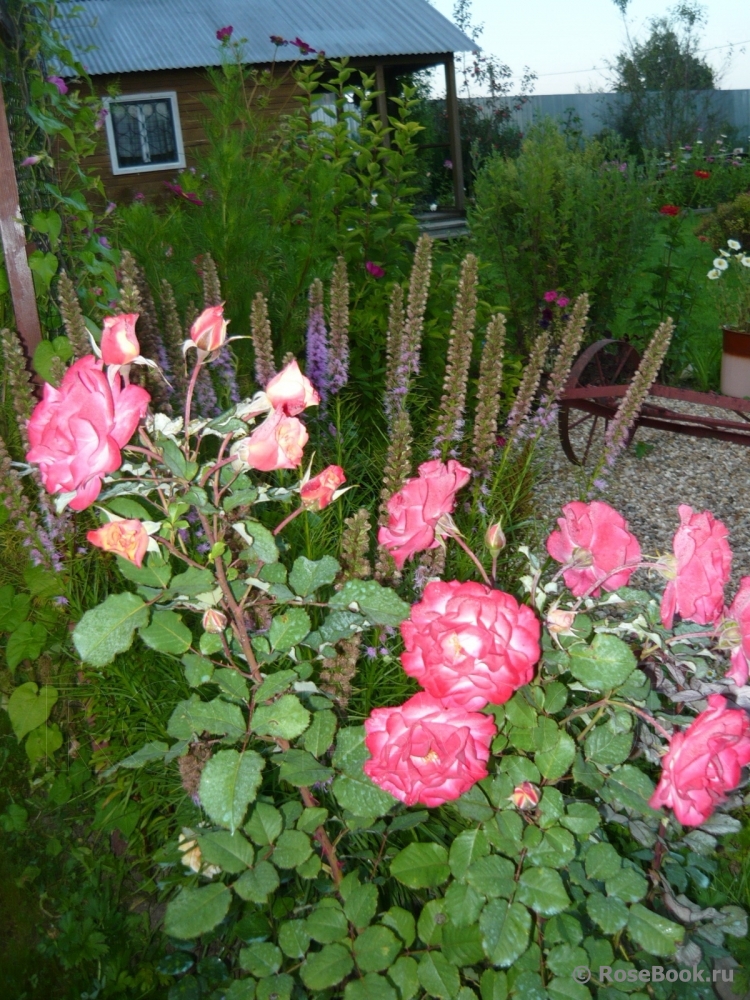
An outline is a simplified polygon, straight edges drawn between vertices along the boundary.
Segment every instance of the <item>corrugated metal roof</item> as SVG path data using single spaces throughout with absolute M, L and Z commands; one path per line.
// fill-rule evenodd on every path
M 63 24 L 58 23 L 69 44 L 92 75 L 219 65 L 221 61 L 216 29 L 232 24 L 235 39 L 246 38 L 245 55 L 248 63 L 288 62 L 300 57 L 294 46 L 275 48 L 268 36 L 299 37 L 331 58 L 426 54 L 476 50 L 478 46 L 425 0 L 285 0 L 88 0 L 84 3 L 60 2 L 58 6 Z

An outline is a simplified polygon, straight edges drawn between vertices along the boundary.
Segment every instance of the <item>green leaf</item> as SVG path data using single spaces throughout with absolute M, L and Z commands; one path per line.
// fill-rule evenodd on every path
M 587 987 L 569 976 L 554 978 L 548 983 L 546 989 L 550 1000 L 590 1000 L 591 994 Z
M 419 989 L 418 967 L 416 961 L 409 957 L 400 957 L 389 970 L 389 977 L 398 988 L 401 1000 L 411 1000 L 415 996 Z
M 97 667 L 105 666 L 112 662 L 116 655 L 128 649 L 132 643 L 134 630 L 147 626 L 149 618 L 149 609 L 140 597 L 131 593 L 121 593 L 115 595 L 111 595 L 101 604 L 84 614 L 73 632 L 73 640 L 81 660 Z
M 283 816 L 273 805 L 263 802 L 257 802 L 244 829 L 255 843 L 261 846 L 271 845 L 277 838 L 283 829 Z
M 384 926 L 368 926 L 354 941 L 354 953 L 359 969 L 364 972 L 379 972 L 388 968 L 395 960 L 402 948 L 402 943 L 391 930 Z
M 329 643 L 334 643 L 340 639 L 351 637 L 357 629 L 361 629 L 364 624 L 364 618 L 357 613 L 346 611 L 332 611 L 321 624 L 319 631 L 320 636 L 323 641 Z
M 601 819 L 598 811 L 594 806 L 584 802 L 573 802 L 567 806 L 566 815 L 560 819 L 561 824 L 574 833 L 577 837 L 584 839 L 600 825 Z
M 498 896 L 510 897 L 513 893 L 515 884 L 514 880 L 515 870 L 514 864 L 508 860 L 494 854 L 474 862 L 468 870 L 465 877 L 467 882 L 478 892 L 490 897 Z
M 414 941 L 416 936 L 416 926 L 414 917 L 409 911 L 397 906 L 392 906 L 381 918 L 383 924 L 390 927 L 397 932 L 403 941 L 406 947 L 410 948 Z
M 279 554 L 277 544 L 273 535 L 268 529 L 258 522 L 253 520 L 247 520 L 243 522 L 245 530 L 252 540 L 249 550 L 252 558 L 257 559 L 266 564 L 278 562 Z
M 256 977 L 265 977 L 277 973 L 283 960 L 282 954 L 279 948 L 270 942 L 258 942 L 240 950 L 239 963 L 241 968 L 251 972 Z
M 471 865 L 476 861 L 486 856 L 491 849 L 484 832 L 480 829 L 462 831 L 454 840 L 450 848 L 449 863 L 452 874 L 457 879 L 463 879 Z
M 172 611 L 154 611 L 149 627 L 140 629 L 140 637 L 150 648 L 162 653 L 174 655 L 180 655 L 190 648 L 192 637 L 190 630 L 184 625 L 180 616 Z
M 459 967 L 469 966 L 483 961 L 484 955 L 481 934 L 478 923 L 456 925 L 449 919 L 443 927 L 442 942 L 442 951 L 446 959 L 452 964 Z
M 301 959 L 307 953 L 311 940 L 306 928 L 304 920 L 291 920 L 283 923 L 279 930 L 279 945 L 284 954 L 293 959 Z
M 228 888 L 221 884 L 212 884 L 199 889 L 183 887 L 175 898 L 168 903 L 165 916 L 164 931 L 168 936 L 179 939 L 193 939 L 211 930 L 224 919 L 229 909 L 231 898 L 231 894 Z
M 231 983 L 226 991 L 222 992 L 223 1000 L 254 1000 L 255 996 L 255 980 L 250 978 L 240 980 L 236 980 Z
M 635 903 L 644 898 L 648 889 L 648 883 L 645 877 L 631 867 L 625 867 L 612 877 L 606 880 L 605 887 L 608 896 L 615 896 L 626 903 Z
M 378 892 L 376 886 L 372 884 L 367 884 L 362 886 L 358 886 L 345 901 L 344 912 L 350 923 L 357 929 L 361 929 L 369 925 L 377 912 L 378 902 Z
M 591 893 L 586 900 L 586 908 L 589 915 L 605 934 L 611 935 L 622 929 L 628 921 L 628 911 L 625 905 L 617 899 L 612 897 L 608 898 L 599 893 Z
M 0 632 L 6 631 L 11 632 L 18 628 L 27 617 L 30 607 L 30 597 L 25 594 L 15 594 L 13 585 L 6 585 L 0 588 Z
M 225 496 L 222 501 L 222 506 L 225 511 L 229 512 L 240 506 L 249 506 L 253 504 L 258 496 L 258 491 L 253 487 L 248 489 L 240 489 Z
M 256 704 L 260 704 L 271 699 L 276 695 L 289 688 L 300 678 L 295 670 L 281 670 L 266 677 L 256 692 Z
M 331 711 L 323 710 L 314 713 L 312 723 L 304 734 L 303 744 L 306 750 L 318 757 L 325 753 L 332 745 L 337 725 L 336 715 Z
M 427 947 L 436 947 L 441 944 L 443 930 L 446 920 L 444 909 L 444 898 L 430 899 L 422 908 L 417 923 L 417 932 L 420 939 Z
M 619 764 L 627 759 L 631 751 L 633 737 L 632 733 L 616 733 L 607 723 L 596 727 L 587 736 L 584 743 L 586 757 L 598 765 L 608 766 Z
M 480 916 L 480 927 L 483 947 L 489 961 L 494 965 L 508 968 L 526 950 L 531 926 L 531 916 L 528 910 L 518 902 L 510 904 L 504 899 L 490 900 Z
M 365 745 L 365 731 L 363 726 L 353 726 L 340 729 L 337 736 L 335 752 L 332 761 L 334 767 L 339 770 L 357 775 L 361 774 L 362 765 L 369 758 L 369 753 Z
M 424 952 L 418 967 L 418 977 L 420 983 L 428 995 L 445 1000 L 454 1000 L 460 990 L 460 979 L 457 969 L 439 952 Z
M 296 559 L 289 575 L 288 582 L 298 596 L 307 597 L 314 593 L 319 587 L 333 583 L 340 569 L 339 563 L 332 557 L 327 555 L 318 560 L 313 561 L 301 556 Z
M 425 888 L 437 886 L 445 882 L 449 878 L 448 852 L 441 845 L 433 843 L 412 843 L 398 853 L 391 862 L 390 869 L 392 875 L 400 882 L 410 888 Z
M 570 905 L 570 901 L 560 876 L 556 870 L 540 867 L 526 870 L 520 875 L 518 896 L 519 900 L 543 916 L 551 916 L 561 912 Z
M 288 740 L 294 739 L 303 733 L 310 723 L 310 714 L 295 695 L 284 695 L 270 705 L 258 705 L 254 710 L 251 727 L 253 732 L 261 736 L 267 735 Z
M 256 1000 L 290 1000 L 295 984 L 294 978 L 287 974 L 278 974 L 268 977 L 264 977 L 258 982 L 257 989 Z M 222 992 L 221 996 L 222 1000 L 231 1000 L 229 994 L 224 995 Z
M 235 739 L 245 736 L 246 728 L 243 716 L 239 706 L 227 702 L 219 697 L 208 702 L 198 700 L 189 702 L 188 720 L 193 732 L 199 733 L 206 731 L 212 734 L 225 735 Z M 180 734 L 170 733 L 180 739 Z
M 215 671 L 212 679 L 220 688 L 224 694 L 230 698 L 238 701 L 244 703 L 249 700 L 249 690 L 247 682 L 237 670 L 230 668 L 222 668 Z
M 57 723 L 49 727 L 45 725 L 33 730 L 29 735 L 25 745 L 26 752 L 32 765 L 44 757 L 51 757 L 62 745 L 63 739 L 62 734 Z
M 534 760 L 542 776 L 549 780 L 555 780 L 565 775 L 572 764 L 575 757 L 575 742 L 569 735 L 562 730 L 558 730 L 558 739 L 552 748 L 535 753 Z
M 322 765 L 310 754 L 303 750 L 290 749 L 274 759 L 280 761 L 280 779 L 298 787 L 307 787 L 317 783 L 325 782 L 333 778 L 333 771 L 329 768 Z
M 480 982 L 480 990 L 481 1000 L 506 1000 L 508 991 L 506 973 L 488 969 L 482 975 Z
M 378 817 L 386 814 L 398 801 L 389 793 L 384 791 L 374 784 L 369 777 L 362 773 L 358 775 L 350 774 L 341 774 L 334 780 L 333 791 L 337 800 L 342 807 L 357 816 L 372 817 Z
M 345 915 L 339 903 L 332 899 L 323 899 L 307 918 L 306 923 L 306 928 L 312 939 L 322 944 L 328 944 L 342 939 L 348 935 L 348 923 Z
M 625 682 L 636 667 L 637 663 L 634 654 L 628 645 L 616 636 L 605 633 L 597 633 L 591 645 L 576 644 L 570 648 L 570 672 L 590 690 L 598 692 L 609 691 Z
M 205 862 L 219 866 L 227 873 L 236 874 L 244 871 L 252 866 L 254 859 L 254 850 L 245 838 L 238 832 L 217 831 L 206 834 L 198 838 L 198 844 Z
M 300 608 L 293 608 L 283 614 L 276 616 L 272 621 L 268 636 L 272 650 L 287 651 L 302 641 L 310 631 L 311 627 L 310 619 L 306 612 Z
M 273 865 L 267 861 L 259 861 L 252 870 L 244 872 L 233 885 L 234 890 L 241 899 L 262 905 L 266 903 L 267 897 L 279 887 L 279 877 Z
M 333 987 L 343 980 L 353 969 L 353 960 L 348 950 L 339 943 L 325 945 L 319 953 L 309 954 L 307 959 L 300 968 L 300 976 L 305 986 L 310 990 L 316 992 Z
M 44 686 L 40 691 L 34 682 L 27 682 L 15 688 L 8 702 L 8 711 L 12 728 L 19 742 L 29 733 L 41 726 L 46 722 L 58 698 L 57 689 L 51 686 Z
M 384 976 L 373 973 L 367 973 L 364 977 L 350 981 L 346 984 L 344 992 L 344 1000 L 397 1000 L 396 992 Z
M 332 608 L 346 609 L 354 611 L 360 611 L 371 624 L 396 627 L 409 616 L 410 606 L 393 591 L 383 587 L 374 581 L 351 580 L 344 584 L 343 588 L 331 597 L 329 604 Z
M 534 729 L 537 724 L 537 713 L 522 694 L 519 692 L 514 695 L 512 699 L 505 704 L 505 713 L 507 721 L 514 727 L 521 729 Z
M 303 832 L 296 830 L 284 830 L 277 840 L 273 855 L 273 863 L 279 867 L 287 869 L 296 868 L 308 859 L 312 853 L 312 846 L 309 837 Z
M 167 466 L 177 477 L 188 480 L 193 479 L 197 473 L 198 469 L 197 463 L 187 460 L 177 444 L 169 438 L 163 437 L 158 440 L 158 447 L 162 453 L 164 462 Z
M 171 566 L 165 561 L 160 553 L 153 552 L 148 554 L 145 564 L 139 568 L 129 561 L 117 556 L 116 560 L 119 571 L 127 579 L 138 584 L 160 590 L 166 589 L 171 579 Z
M 103 773 L 103 777 L 107 777 L 116 772 L 119 768 L 133 769 L 137 769 L 149 762 L 160 759 L 164 760 L 164 755 L 168 752 L 169 748 L 166 743 L 159 741 L 150 741 L 133 753 L 119 761 Z
M 180 596 L 189 598 L 212 592 L 217 586 L 216 578 L 210 570 L 191 567 L 186 571 L 173 577 L 168 591 L 173 597 Z
M 214 666 L 211 661 L 200 655 L 190 653 L 184 655 L 181 661 L 184 667 L 187 683 L 192 687 L 197 687 L 210 681 L 214 672 Z
M 11 633 L 8 639 L 5 652 L 7 666 L 12 672 L 24 660 L 36 660 L 44 649 L 47 642 L 48 634 L 44 626 L 39 623 L 33 624 L 27 620 Z
M 630 907 L 628 919 L 628 932 L 633 941 L 639 945 L 649 954 L 668 957 L 674 955 L 678 944 L 682 942 L 685 931 L 683 927 L 657 914 L 637 902 Z
M 199 794 L 203 807 L 214 822 L 229 828 L 233 832 L 243 823 L 248 804 L 255 799 L 261 780 L 261 774 L 264 764 L 263 758 L 253 751 L 239 752 L 233 749 L 220 751 L 208 760 L 201 774 Z
M 529 849 L 527 857 L 532 865 L 553 868 L 561 870 L 576 856 L 576 845 L 572 833 L 558 825 L 551 827 L 545 832 L 541 842 L 538 846 Z
M 444 899 L 445 907 L 445 913 L 456 927 L 468 926 L 477 922 L 482 908 L 485 902 L 484 896 L 472 886 L 458 882 L 453 882 L 446 891 Z
M 605 842 L 590 845 L 585 858 L 585 870 L 588 878 L 604 881 L 619 872 L 621 868 L 621 857 L 612 845 Z

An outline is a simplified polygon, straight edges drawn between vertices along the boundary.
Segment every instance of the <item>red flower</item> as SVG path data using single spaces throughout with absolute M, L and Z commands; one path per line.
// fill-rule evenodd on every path
M 233 26 L 229 25 L 221 28 L 216 31 L 216 38 L 222 43 L 229 40 L 233 32 Z
M 695 512 L 687 504 L 678 507 L 681 523 L 673 539 L 673 554 L 662 559 L 666 568 L 664 574 L 669 581 L 662 597 L 661 616 L 664 627 L 671 630 L 675 612 L 685 619 L 704 625 L 716 622 L 722 614 L 724 603 L 724 588 L 730 577 L 732 554 L 727 540 L 728 532 L 724 524 L 707 511 Z
M 379 279 L 385 276 L 385 270 L 381 267 L 371 261 L 367 261 L 365 265 L 367 272 L 372 276 Z
M 297 37 L 289 42 L 298 48 L 301 55 L 315 54 L 317 51 L 304 41 Z
M 322 510 L 332 502 L 336 490 L 346 481 L 346 477 L 341 466 L 331 465 L 303 485 L 300 490 L 300 497 L 302 505 L 307 508 L 317 510 Z
M 535 666 L 540 656 L 540 623 L 532 610 L 508 594 L 476 582 L 434 581 L 427 584 L 421 601 L 412 607 L 410 618 L 400 626 L 406 649 L 401 658 L 405 672 L 416 679 L 433 697 L 441 699 L 445 705 L 470 710 L 483 709 L 487 703 L 504 704 L 514 692 L 532 680 Z
M 149 536 L 142 523 L 135 519 L 120 519 L 106 524 L 98 529 L 89 531 L 86 539 L 92 544 L 108 552 L 112 552 L 124 558 L 140 568 L 149 543 Z
M 560 563 L 568 565 L 563 574 L 565 583 L 576 597 L 590 592 L 594 597 L 599 595 L 600 587 L 610 592 L 626 585 L 640 560 L 641 553 L 638 541 L 630 531 L 624 518 L 608 504 L 598 500 L 588 504 L 575 500 L 561 508 L 564 518 L 558 519 L 559 530 L 550 534 L 545 545 L 551 557 Z
M 676 732 L 671 738 L 669 751 L 662 760 L 662 773 L 658 786 L 648 803 L 654 808 L 667 806 L 672 808 L 679 822 L 688 826 L 698 826 L 705 822 L 726 798 L 728 792 L 740 784 L 742 767 L 750 763 L 750 721 L 745 710 L 728 709 L 726 699 L 720 695 L 709 695 L 708 709 L 698 715 L 685 732 Z
M 659 210 L 661 214 L 668 216 L 678 216 L 682 209 L 678 206 L 670 204 L 664 204 Z
M 711 175 L 709 171 L 703 170 L 695 170 L 693 175 L 697 178 L 702 180 L 709 179 Z
M 372 756 L 364 764 L 364 771 L 375 783 L 408 806 L 418 804 L 434 807 L 458 798 L 478 781 L 486 777 L 491 742 L 497 732 L 492 716 L 446 706 L 426 693 L 419 692 L 400 706 L 374 709 L 365 723 L 365 745 Z

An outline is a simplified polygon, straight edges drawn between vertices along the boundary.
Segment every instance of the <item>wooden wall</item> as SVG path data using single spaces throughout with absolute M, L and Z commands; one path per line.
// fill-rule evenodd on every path
M 196 154 L 207 142 L 203 122 L 208 115 L 203 99 L 215 91 L 205 71 L 200 68 L 130 73 L 114 76 L 99 76 L 93 79 L 97 92 L 105 97 L 110 86 L 116 85 L 118 95 L 175 91 L 177 96 L 184 149 L 188 167 L 195 164 Z M 84 166 L 100 174 L 108 197 L 115 202 L 130 201 L 139 192 L 151 199 L 155 197 L 172 197 L 164 187 L 164 181 L 173 181 L 178 171 L 175 167 L 141 173 L 113 175 L 105 129 L 102 129 L 98 149 L 94 155 L 86 159 Z M 295 85 L 292 80 L 284 80 L 271 94 L 266 111 L 270 114 L 279 114 L 294 107 L 293 96 Z

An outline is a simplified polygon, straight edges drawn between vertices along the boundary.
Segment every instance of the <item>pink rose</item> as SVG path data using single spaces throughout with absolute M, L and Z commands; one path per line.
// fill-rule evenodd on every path
M 720 618 L 724 605 L 724 588 L 730 577 L 732 554 L 727 540 L 728 532 L 724 524 L 707 511 L 695 513 L 689 505 L 679 505 L 681 524 L 674 536 L 669 579 L 661 601 L 661 616 L 664 627 L 671 630 L 676 611 L 682 618 L 704 625 L 714 623 Z
M 386 271 L 380 266 L 371 261 L 367 261 L 365 265 L 367 272 L 373 277 L 377 279 L 384 278 Z
M 438 522 L 443 515 L 450 514 L 454 508 L 456 492 L 468 483 L 471 472 L 454 460 L 449 460 L 447 464 L 434 460 L 422 464 L 418 470 L 418 477 L 408 480 L 401 490 L 391 497 L 387 505 L 389 517 L 387 524 L 379 529 L 378 542 L 389 550 L 398 568 L 402 569 L 407 558 L 420 551 L 437 547 L 436 530 Z
M 199 351 L 207 354 L 217 350 L 222 347 L 226 340 L 228 321 L 223 318 L 223 304 L 205 309 L 197 318 L 191 327 L 190 334 L 190 339 Z
M 140 355 L 140 346 L 137 339 L 135 327 L 139 314 L 122 314 L 112 317 L 106 317 L 104 321 L 100 347 L 104 364 L 119 366 L 127 365 Z
M 364 763 L 364 772 L 379 786 L 409 806 L 417 804 L 434 807 L 458 798 L 478 781 L 486 777 L 491 742 L 497 731 L 491 716 L 445 706 L 426 693 L 418 693 L 398 707 L 374 709 L 365 723 L 365 744 L 372 757 Z
M 333 465 L 328 467 L 301 487 L 300 492 L 300 498 L 303 506 L 320 511 L 332 502 L 336 490 L 346 481 L 346 477 L 341 467 Z
M 725 624 L 731 628 L 730 644 L 732 648 L 731 655 L 731 667 L 725 676 L 739 686 L 747 684 L 750 668 L 750 577 L 746 576 L 741 579 L 739 589 L 731 605 L 727 610 Z
M 250 436 L 239 441 L 232 447 L 232 453 L 240 464 L 261 471 L 269 471 L 298 468 L 302 460 L 304 447 L 308 439 L 308 434 L 303 423 L 295 417 L 285 417 L 281 409 L 273 411 L 254 431 Z
M 563 573 L 565 584 L 576 597 L 587 593 L 597 598 L 601 589 L 612 591 L 626 585 L 640 562 L 641 552 L 638 540 L 628 529 L 628 522 L 607 503 L 600 501 L 588 503 L 574 501 L 561 508 L 564 517 L 558 520 L 559 530 L 552 532 L 545 543 L 551 557 L 562 564 L 570 564 Z
M 123 386 L 120 375 L 115 372 L 110 382 L 103 371 L 103 364 L 91 354 L 76 361 L 66 372 L 58 390 L 45 383 L 43 399 L 35 408 L 28 425 L 28 434 L 31 447 L 26 456 L 28 461 L 39 465 L 45 487 L 49 493 L 76 492 L 69 506 L 74 510 L 83 510 L 95 501 L 101 489 L 102 477 L 119 469 L 122 460 L 120 451 L 129 441 L 146 411 L 151 396 L 145 389 L 133 385 Z
M 421 601 L 412 607 L 410 618 L 400 625 L 405 647 L 401 660 L 405 672 L 416 679 L 433 697 L 441 699 L 448 706 L 473 710 L 481 709 L 488 703 L 501 704 L 507 701 L 517 689 L 530 682 L 540 655 L 540 623 L 531 608 L 520 604 L 510 595 L 477 582 L 433 581 L 426 586 Z
M 87 541 L 107 552 L 112 552 L 124 558 L 140 568 L 147 551 L 149 540 L 149 536 L 141 521 L 134 519 L 121 519 L 107 523 L 98 529 L 87 532 Z
M 559 293 L 555 290 L 550 290 L 545 292 L 543 297 L 545 302 L 551 303 L 556 301 Z
M 308 378 L 302 373 L 295 358 L 280 372 L 269 381 L 265 388 L 265 392 L 273 408 L 282 410 L 288 416 L 295 416 L 308 407 L 319 404 L 321 398 Z
M 708 699 L 709 708 L 698 715 L 685 732 L 677 732 L 672 736 L 669 749 L 662 761 L 662 774 L 658 785 L 649 802 L 654 809 L 663 806 L 672 808 L 679 822 L 687 826 L 697 826 L 705 822 L 733 789 L 740 784 L 742 767 L 750 763 L 750 721 L 745 710 L 728 709 L 726 699 L 720 695 L 711 695 Z

